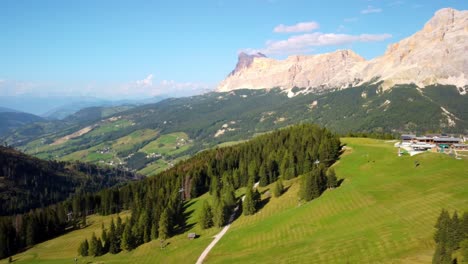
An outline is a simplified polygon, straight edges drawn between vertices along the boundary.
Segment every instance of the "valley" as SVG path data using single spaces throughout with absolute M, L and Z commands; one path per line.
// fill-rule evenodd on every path
M 328 1 L 318 4 L 307 1 L 207 1 L 176 3 L 169 1 L 82 1 L 67 4 L 46 0 L 41 4 L 18 1 L 0 2 L 0 30 L 6 37 L 0 41 L 0 225 L 0 264 L 117 263 L 402 263 L 468 264 L 468 4 L 462 1 Z
M 434 245 L 432 240 L 433 226 L 442 207 L 451 210 L 467 210 L 468 193 L 467 160 L 456 160 L 445 155 L 436 153 L 427 153 L 417 157 L 398 157 L 392 142 L 371 139 L 343 138 L 346 150 L 334 167 L 339 178 L 344 180 L 340 187 L 328 190 L 319 198 L 306 203 L 300 203 L 297 198 L 301 177 L 285 182 L 286 192 L 278 198 L 268 196 L 272 186 L 259 187 L 263 199 L 269 202 L 253 216 L 240 216 L 225 235 L 209 254 L 204 263 L 256 263 L 261 262 L 292 263 L 304 263 L 311 259 L 316 263 L 333 263 L 345 260 L 351 263 L 362 262 L 399 263 L 427 263 L 431 261 Z M 220 229 L 214 228 L 203 230 L 196 224 L 201 205 L 210 196 L 206 194 L 188 202 L 185 210 L 190 216 L 187 224 L 194 225 L 184 233 L 170 238 L 166 248 L 161 249 L 159 241 L 153 241 L 128 252 L 124 251 L 116 255 L 109 254 L 99 257 L 78 258 L 78 263 L 98 262 L 103 263 L 146 263 L 155 261 L 168 263 L 181 262 L 195 263 L 199 255 Z M 62 263 L 75 257 L 78 241 L 94 232 L 99 233 L 102 221 L 108 222 L 113 215 L 102 217 L 93 216 L 88 219 L 91 226 L 40 244 L 25 252 L 13 257 L 16 263 Z M 189 241 L 186 235 L 193 231 L 201 237 Z M 415 158 L 422 164 L 418 167 L 413 166 Z M 237 198 L 244 193 L 241 188 Z

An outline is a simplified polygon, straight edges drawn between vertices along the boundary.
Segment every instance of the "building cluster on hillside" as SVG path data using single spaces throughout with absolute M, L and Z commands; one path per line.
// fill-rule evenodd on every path
M 464 137 L 457 137 L 452 135 L 440 134 L 430 134 L 422 136 L 418 136 L 413 134 L 402 134 L 401 137 L 401 142 L 395 145 L 408 151 L 420 152 L 421 151 L 443 152 L 448 151 L 468 151 L 468 144 L 463 143 L 468 139 Z

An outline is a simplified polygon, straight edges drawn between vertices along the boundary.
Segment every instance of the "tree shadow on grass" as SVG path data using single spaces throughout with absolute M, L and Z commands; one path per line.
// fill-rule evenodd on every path
M 266 204 L 270 201 L 271 197 L 268 197 L 264 199 L 259 202 L 257 206 L 257 210 L 256 214 L 257 213 L 262 209 L 263 209 Z
M 195 226 L 195 223 L 187 224 L 188 219 L 191 217 L 194 212 L 194 210 L 188 210 L 189 207 L 195 203 L 195 201 L 191 200 L 190 201 L 184 202 L 183 209 L 184 212 L 182 216 L 182 222 L 185 224 L 176 226 L 173 231 L 175 235 L 182 234 L 191 229 Z
M 336 187 L 334 188 L 340 187 L 342 183 L 343 183 L 345 179 L 339 179 L 337 182 Z

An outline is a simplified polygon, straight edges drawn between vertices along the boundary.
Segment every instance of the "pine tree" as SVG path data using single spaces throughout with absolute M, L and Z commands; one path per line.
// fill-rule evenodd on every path
M 265 163 L 262 163 L 260 166 L 258 174 L 259 174 L 259 185 L 261 186 L 265 186 L 269 184 L 269 180 L 267 174 Z
M 224 185 L 222 189 L 222 199 L 226 207 L 231 208 L 233 208 L 236 204 L 235 191 L 232 185 L 228 183 Z
M 304 175 L 301 182 L 300 190 L 299 194 L 300 198 L 306 201 L 309 201 L 313 199 L 313 193 L 312 189 L 313 181 L 313 172 L 309 172 Z
M 89 244 L 89 250 L 88 252 L 90 256 L 98 256 L 98 241 L 96 236 L 94 232 L 93 231 L 92 237 Z
M 251 215 L 255 214 L 256 210 L 256 206 L 254 196 L 253 188 L 250 184 L 248 187 L 247 185 L 246 191 L 243 202 L 242 207 L 243 205 L 243 214 L 247 216 L 247 215 Z
M 224 201 L 220 200 L 219 202 L 215 202 L 213 209 L 213 225 L 217 227 L 221 227 L 225 225 L 227 220 L 228 214 L 228 209 Z
M 131 250 L 134 248 L 134 238 L 133 238 L 131 222 L 128 220 L 127 220 L 125 225 L 121 240 L 121 249 L 124 250 L 130 251 Z
M 202 229 L 206 229 L 211 227 L 213 224 L 212 218 L 213 218 L 212 210 L 210 204 L 209 205 L 208 201 L 204 201 L 201 211 L 199 215 L 199 224 Z
M 119 241 L 117 237 L 115 223 L 114 225 L 114 221 L 112 218 L 108 235 L 109 245 L 109 252 L 112 254 L 117 254 L 120 250 L 120 244 L 117 242 Z
M 329 168 L 327 171 L 327 187 L 329 188 L 333 188 L 337 187 L 337 182 L 338 184 L 337 178 L 335 172 L 333 168 Z
M 281 177 L 276 181 L 276 182 L 273 188 L 273 195 L 274 197 L 278 197 L 281 196 L 284 191 L 284 188 Z
M 447 244 L 448 242 L 448 236 L 450 221 L 450 216 L 447 210 L 444 209 L 443 208 L 435 226 L 436 230 L 436 232 L 434 235 L 434 239 L 436 243 L 440 243 Z
M 82 257 L 88 256 L 88 252 L 89 248 L 88 240 L 86 238 L 80 245 L 78 252 L 79 255 L 84 256 Z
M 160 240 L 164 240 L 168 238 L 169 236 L 169 217 L 167 209 L 165 209 L 161 215 L 159 221 L 158 226 L 159 226 L 158 230 L 159 238 Z
M 100 256 L 104 254 L 103 250 L 103 246 L 102 241 L 100 238 L 97 238 L 96 249 L 96 256 Z
M 109 252 L 110 244 L 109 235 L 105 228 L 104 227 L 103 223 L 102 226 L 102 254 L 105 254 Z

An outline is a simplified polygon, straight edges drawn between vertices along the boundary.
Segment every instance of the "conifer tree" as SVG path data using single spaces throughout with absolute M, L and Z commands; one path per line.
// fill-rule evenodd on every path
M 213 221 L 213 225 L 217 227 L 221 227 L 225 225 L 227 216 L 227 208 L 223 200 L 217 199 L 215 198 L 214 204 L 213 207 L 212 212 L 213 218 L 212 216 Z
M 104 224 L 102 224 L 102 254 L 105 254 L 109 252 L 110 244 L 109 235 L 105 228 L 104 229 Z
M 265 163 L 262 163 L 260 166 L 258 174 L 259 174 L 259 185 L 261 186 L 265 186 L 269 184 L 269 180 L 267 174 L 266 167 Z
M 161 215 L 160 217 L 158 227 L 159 225 L 158 232 L 159 238 L 160 240 L 164 240 L 168 238 L 169 236 L 169 217 L 167 209 L 165 209 Z
M 118 243 L 119 239 L 120 238 L 117 238 L 116 229 L 113 218 L 111 221 L 111 222 L 108 235 L 109 245 L 109 252 L 112 254 L 117 254 L 120 250 L 120 244 Z
M 128 220 L 127 220 L 125 225 L 121 240 L 121 249 L 124 250 L 130 251 L 131 250 L 134 248 L 134 238 L 132 233 L 132 229 L 131 222 Z
M 96 249 L 96 255 L 94 256 L 100 256 L 104 254 L 103 250 L 103 246 L 102 241 L 100 238 L 97 238 Z
M 98 241 L 96 236 L 94 232 L 93 232 L 89 245 L 89 250 L 88 252 L 90 256 L 98 256 Z
M 329 188 L 333 188 L 337 187 L 337 182 L 338 184 L 337 178 L 335 172 L 333 168 L 329 168 L 327 171 L 327 187 Z
M 256 204 L 255 204 L 253 188 L 250 184 L 248 187 L 247 185 L 246 191 L 242 205 L 243 207 L 243 214 L 247 216 L 248 215 L 253 215 L 256 211 Z
M 210 204 L 207 202 L 209 201 L 204 201 L 201 211 L 199 215 L 199 224 L 202 229 L 206 229 L 211 227 L 213 224 L 213 220 L 212 222 L 213 217 L 212 210 Z
M 80 245 L 78 252 L 79 255 L 84 256 L 82 257 L 88 256 L 88 252 L 89 248 L 88 240 L 86 238 Z
M 274 197 L 278 197 L 281 196 L 284 191 L 284 188 L 281 177 L 279 177 L 275 184 L 273 188 L 273 195 Z

